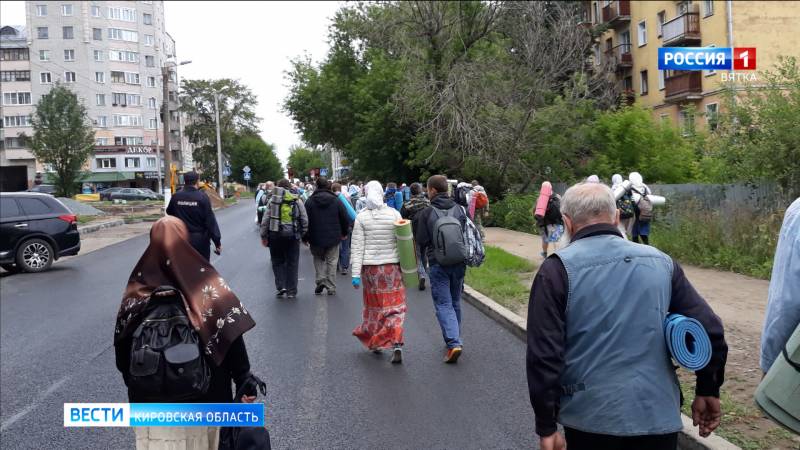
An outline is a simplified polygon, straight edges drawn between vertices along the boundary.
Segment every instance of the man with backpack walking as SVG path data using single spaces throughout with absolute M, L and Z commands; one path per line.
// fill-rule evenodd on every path
M 632 184 L 631 190 L 633 202 L 635 206 L 635 217 L 632 232 L 632 240 L 638 243 L 640 237 L 643 244 L 649 245 L 650 224 L 653 217 L 653 204 L 651 200 L 648 196 L 652 193 L 649 187 L 643 182 L 643 178 L 641 174 L 637 172 L 633 172 L 628 176 Z
M 485 188 L 479 184 L 478 180 L 472 180 L 472 195 L 470 201 L 471 217 L 480 233 L 482 239 L 485 239 L 485 232 L 482 222 L 489 212 L 489 200 Z
M 427 182 L 428 195 L 431 200 L 431 206 L 417 214 L 417 235 L 418 245 L 426 251 L 430 266 L 429 271 L 431 292 L 437 316 L 447 348 L 444 363 L 456 363 L 462 352 L 461 327 L 461 298 L 468 254 L 467 244 L 464 240 L 464 231 L 467 226 L 468 218 L 464 207 L 456 203 L 448 194 L 447 178 L 442 175 L 433 175 Z
M 316 188 L 305 205 L 309 223 L 308 231 L 302 240 L 310 244 L 316 275 L 316 285 L 315 294 L 320 296 L 325 289 L 329 295 L 336 295 L 336 272 L 339 259 L 340 244 L 349 234 L 350 222 L 346 208 L 331 190 L 329 181 L 323 176 L 316 179 Z
M 278 297 L 285 295 L 290 299 L 296 298 L 298 281 L 299 246 L 301 237 L 306 234 L 308 227 L 308 219 L 303 202 L 299 197 L 289 191 L 291 184 L 287 179 L 281 179 L 274 190 L 267 206 L 260 228 L 260 234 L 263 246 L 269 248 L 272 265 Z

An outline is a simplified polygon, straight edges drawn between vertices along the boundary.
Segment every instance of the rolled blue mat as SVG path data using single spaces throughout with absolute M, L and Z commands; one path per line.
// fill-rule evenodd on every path
M 695 371 L 702 369 L 709 363 L 712 351 L 710 340 L 705 329 L 697 320 L 678 314 L 669 314 L 665 320 L 664 329 L 669 352 L 677 363 L 688 370 Z
M 403 192 L 398 190 L 395 194 L 395 208 L 399 211 L 400 211 L 403 204 Z
M 356 213 L 352 205 L 351 204 L 344 195 L 343 193 L 339 193 L 338 196 L 340 201 L 343 203 L 347 210 L 348 215 L 350 219 L 350 221 L 354 221 L 356 217 Z

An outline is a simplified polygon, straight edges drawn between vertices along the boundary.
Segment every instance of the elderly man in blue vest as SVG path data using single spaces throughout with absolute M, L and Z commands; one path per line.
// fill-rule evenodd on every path
M 683 428 L 680 413 L 680 389 L 664 337 L 663 324 L 667 314 L 677 313 L 697 319 L 705 327 L 712 344 L 711 362 L 696 374 L 696 397 L 692 405 L 693 421 L 702 436 L 707 436 L 719 425 L 721 416 L 719 393 L 723 381 L 727 350 L 721 320 L 687 280 L 680 265 L 657 249 L 625 240 L 618 231 L 619 218 L 613 192 L 603 184 L 585 183 L 571 187 L 562 198 L 561 208 L 566 228 L 572 238 L 571 244 L 547 258 L 538 271 L 531 290 L 527 331 L 527 377 L 541 450 L 565 449 L 565 438 L 570 450 L 593 449 L 677 449 L 677 433 Z M 557 422 L 564 426 L 564 436 L 557 431 Z

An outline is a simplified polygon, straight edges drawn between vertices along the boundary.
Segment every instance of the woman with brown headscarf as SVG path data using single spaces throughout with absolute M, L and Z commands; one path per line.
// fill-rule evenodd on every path
M 242 334 L 256 325 L 249 313 L 215 269 L 189 244 L 187 228 L 179 218 L 166 216 L 155 223 L 150 232 L 150 243 L 130 275 L 116 322 L 114 341 L 117 367 L 128 385 L 133 335 L 145 317 L 151 300 L 165 294 L 181 296 L 189 320 L 197 333 L 211 373 L 209 388 L 203 398 L 194 399 L 195 402 L 214 403 L 233 402 L 231 380 L 239 387 L 253 385 L 242 401 L 254 401 L 256 391 Z M 187 448 L 217 448 L 218 428 L 174 427 L 168 429 L 149 428 L 137 428 L 137 449 L 156 449 L 176 443 Z M 129 402 L 141 401 L 133 391 L 129 389 Z M 175 291 L 164 290 L 167 285 Z

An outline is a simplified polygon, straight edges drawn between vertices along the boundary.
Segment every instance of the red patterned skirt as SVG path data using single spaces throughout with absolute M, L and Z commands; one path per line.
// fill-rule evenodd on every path
M 403 345 L 403 323 L 407 309 L 405 288 L 402 281 L 402 274 L 399 264 L 387 264 L 379 266 L 363 266 L 361 276 L 363 287 L 363 321 L 352 333 L 370 350 L 389 349 L 398 344 Z

